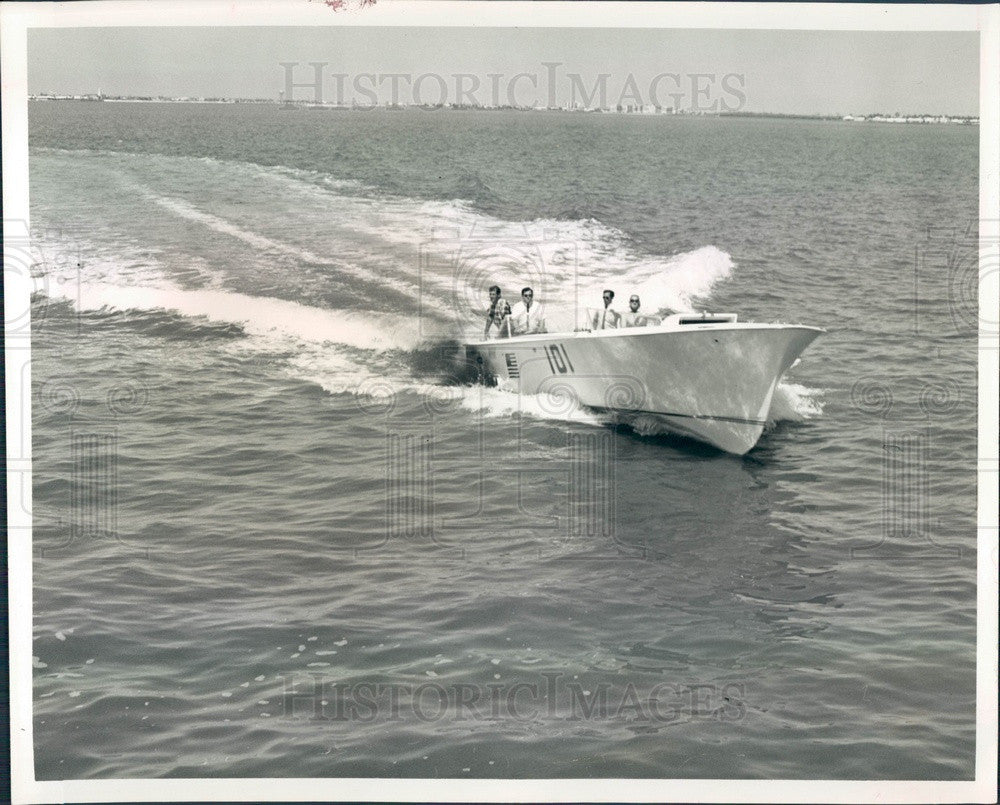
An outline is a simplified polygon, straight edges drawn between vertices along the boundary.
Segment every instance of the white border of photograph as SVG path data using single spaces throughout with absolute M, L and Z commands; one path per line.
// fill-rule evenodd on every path
M 32 688 L 32 590 L 30 425 L 30 344 L 7 333 L 6 365 L 11 741 L 12 802 L 215 801 L 561 801 L 896 802 L 995 802 L 997 765 L 998 431 L 998 349 L 979 336 L 979 429 L 977 725 L 975 781 L 708 780 L 612 779 L 560 780 L 258 779 L 195 779 L 34 781 L 33 773 Z M 374 5 L 336 13 L 319 1 L 300 0 L 240 2 L 195 0 L 124 1 L 120 2 L 4 3 L 0 7 L 3 136 L 2 140 L 5 271 L 5 322 L 22 321 L 29 306 L 33 278 L 6 269 L 9 243 L 27 235 L 28 207 L 27 28 L 40 27 L 206 26 L 325 26 L 630 27 L 889 31 L 980 31 L 980 306 L 981 322 L 996 322 L 1000 236 L 1000 6 L 763 3 L 439 2 L 435 0 L 380 0 Z

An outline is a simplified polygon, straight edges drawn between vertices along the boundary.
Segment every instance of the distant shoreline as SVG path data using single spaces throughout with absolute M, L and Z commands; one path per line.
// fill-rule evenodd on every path
M 979 125 L 979 116 L 884 113 L 875 113 L 866 115 L 814 114 L 737 111 L 716 112 L 697 110 L 650 108 L 590 108 L 464 105 L 456 104 L 416 105 L 352 105 L 254 98 L 210 98 L 80 95 L 76 96 L 40 94 L 29 96 L 29 100 L 42 102 L 63 101 L 116 103 L 211 104 L 229 104 L 274 105 L 286 110 L 375 111 L 439 110 L 485 112 L 511 111 L 528 112 L 555 112 L 585 114 L 609 114 L 648 117 L 677 117 L 772 118 L 851 122 Z

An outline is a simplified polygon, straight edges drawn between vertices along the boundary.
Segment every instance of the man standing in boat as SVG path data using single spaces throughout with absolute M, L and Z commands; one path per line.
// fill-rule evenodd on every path
M 491 331 L 495 325 L 497 332 L 495 338 L 505 338 L 510 336 L 510 324 L 509 315 L 511 311 L 509 304 L 502 298 L 500 286 L 494 285 L 489 288 L 490 305 L 487 314 L 484 339 L 490 339 Z
M 529 287 L 524 287 L 521 294 L 522 300 L 513 306 L 511 314 L 512 331 L 514 335 L 522 335 L 546 332 L 542 305 L 534 301 L 533 289 Z
M 614 329 L 618 328 L 620 321 L 620 317 L 618 313 L 610 308 L 611 303 L 614 297 L 614 291 L 606 289 L 603 292 L 604 309 L 596 313 L 594 320 L 594 329 L 600 330 L 607 329 Z

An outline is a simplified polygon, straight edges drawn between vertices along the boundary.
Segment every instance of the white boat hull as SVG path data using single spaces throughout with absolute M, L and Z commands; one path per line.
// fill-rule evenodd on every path
M 588 408 L 631 415 L 652 415 L 670 431 L 709 443 L 725 451 L 742 455 L 755 446 L 766 424 L 774 391 L 782 375 L 822 330 L 812 327 L 746 323 L 688 325 L 668 330 L 656 327 L 527 336 L 469 344 L 469 353 L 493 375 L 501 387 L 524 394 L 565 396 Z

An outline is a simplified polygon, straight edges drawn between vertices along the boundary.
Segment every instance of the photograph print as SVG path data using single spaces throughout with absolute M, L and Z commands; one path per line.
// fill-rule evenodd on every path
M 4 230 L 8 401 L 19 435 L 9 442 L 14 801 L 170 799 L 443 799 L 985 801 L 996 794 L 996 218 L 980 200 L 985 171 L 995 171 L 996 98 L 980 75 L 996 68 L 997 7 L 857 9 L 826 5 L 800 11 L 721 4 L 495 4 L 301 0 L 264 6 L 196 3 L 54 4 L 46 10 L 4 4 Z

